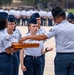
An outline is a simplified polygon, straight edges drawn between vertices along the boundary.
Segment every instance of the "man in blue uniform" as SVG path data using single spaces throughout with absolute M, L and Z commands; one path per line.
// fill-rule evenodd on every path
M 47 33 L 40 35 L 38 35 L 26 36 L 20 39 L 19 42 L 21 42 L 21 43 L 25 40 L 29 39 L 38 40 L 42 40 L 49 39 L 54 36 L 56 41 L 56 56 L 54 61 L 55 69 L 54 68 L 55 72 L 55 75 L 74 75 L 74 25 L 70 23 L 66 20 L 66 16 L 65 12 L 62 8 L 58 7 L 56 7 L 52 9 L 52 13 L 54 20 L 55 24 L 53 28 L 48 31 Z M 47 47 L 46 50 L 48 49 Z

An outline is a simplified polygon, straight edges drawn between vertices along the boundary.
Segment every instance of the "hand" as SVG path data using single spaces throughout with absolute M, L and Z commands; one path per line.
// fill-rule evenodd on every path
M 26 37 L 22 37 L 19 41 L 19 43 L 23 43 L 23 41 L 27 40 Z
M 22 38 L 17 42 L 20 43 L 22 44 L 23 43 Z
M 27 71 L 25 66 L 23 64 L 21 67 L 22 72 L 23 71 Z

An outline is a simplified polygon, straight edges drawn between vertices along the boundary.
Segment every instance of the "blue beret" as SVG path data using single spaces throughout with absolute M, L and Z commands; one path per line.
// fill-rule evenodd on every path
M 15 18 L 14 15 L 9 15 L 8 18 L 8 22 L 15 22 Z
M 59 16 L 63 13 L 65 13 L 65 12 L 62 8 L 58 7 L 54 7 L 56 8 L 53 8 L 51 12 L 52 12 L 53 17 L 55 18 Z
M 0 12 L 0 19 L 7 19 L 8 15 L 8 13 L 4 12 Z
M 34 13 L 34 15 L 33 13 L 31 17 L 38 18 L 40 17 L 39 13 Z
M 37 22 L 36 18 L 32 17 L 31 17 L 28 22 L 30 25 L 30 23 L 33 24 L 37 24 Z
M 69 19 L 74 19 L 74 16 L 72 12 L 70 12 L 67 17 Z

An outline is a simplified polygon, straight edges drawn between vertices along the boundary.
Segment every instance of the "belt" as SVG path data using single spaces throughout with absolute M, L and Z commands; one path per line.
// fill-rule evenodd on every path
M 8 55 L 12 55 L 10 54 L 5 53 L 7 52 L 4 52 L 0 53 L 0 55 L 4 55 L 2 54 Z
M 62 52 L 58 52 L 55 54 L 74 54 L 74 52 L 64 52 L 66 53 Z
M 0 52 L 0 55 L 4 54 L 8 54 L 6 52 L 2 52 L 1 54 Z
M 42 56 L 36 56 L 26 55 L 26 57 L 35 58 L 40 58 Z

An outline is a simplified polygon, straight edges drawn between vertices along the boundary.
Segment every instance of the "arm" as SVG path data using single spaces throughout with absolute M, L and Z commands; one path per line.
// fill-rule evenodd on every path
M 44 34 L 40 34 L 42 35 L 35 35 L 22 37 L 19 41 L 21 43 L 26 40 L 28 39 L 37 40 L 43 40 L 47 39 L 47 36 Z
M 21 69 L 24 71 L 26 71 L 26 68 L 23 63 L 24 61 L 23 62 L 24 58 L 24 49 L 20 50 L 20 59 Z

